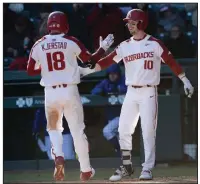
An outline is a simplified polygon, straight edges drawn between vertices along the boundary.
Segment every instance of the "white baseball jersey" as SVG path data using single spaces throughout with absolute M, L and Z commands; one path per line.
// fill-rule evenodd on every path
M 163 52 L 163 49 L 159 43 L 153 38 L 149 35 L 145 35 L 147 36 L 143 39 L 138 41 L 133 39 L 133 37 L 130 38 L 130 39 L 123 42 L 116 48 L 116 54 L 117 54 L 113 59 L 114 61 L 118 63 L 122 58 L 125 66 L 126 85 L 136 85 L 140 86 L 147 85 L 158 85 L 160 81 L 160 74 L 161 60 L 162 60 L 161 56 Z
M 45 36 L 41 39 L 36 42 L 31 51 L 30 56 L 31 58 L 35 60 L 36 64 L 36 66 L 40 65 L 41 67 L 41 79 L 40 84 L 43 86 L 52 86 L 62 84 L 76 84 L 80 83 L 80 73 L 77 62 L 77 58 L 82 51 L 83 48 L 75 41 L 70 37 L 63 35 L 65 34 L 60 34 L 58 35 L 47 35 Z

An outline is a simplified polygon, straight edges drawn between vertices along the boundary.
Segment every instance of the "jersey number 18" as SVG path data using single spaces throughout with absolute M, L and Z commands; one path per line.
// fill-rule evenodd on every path
M 61 70 L 65 69 L 64 53 L 62 52 L 55 52 L 51 53 L 46 53 L 47 58 L 48 70 L 50 71 L 57 70 Z

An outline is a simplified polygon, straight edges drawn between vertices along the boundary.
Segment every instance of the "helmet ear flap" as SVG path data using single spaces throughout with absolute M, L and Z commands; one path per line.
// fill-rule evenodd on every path
M 139 21 L 137 25 L 137 27 L 139 30 L 143 30 L 144 29 L 143 22 L 141 21 Z

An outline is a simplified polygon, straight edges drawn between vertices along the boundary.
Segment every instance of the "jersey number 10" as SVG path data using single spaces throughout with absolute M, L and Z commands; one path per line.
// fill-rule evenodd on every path
M 144 69 L 148 69 L 149 70 L 153 69 L 153 61 L 151 60 L 145 60 L 144 63 Z
M 47 58 L 48 70 L 50 71 L 57 70 L 61 70 L 65 69 L 64 53 L 62 52 L 56 52 L 52 53 L 46 53 Z

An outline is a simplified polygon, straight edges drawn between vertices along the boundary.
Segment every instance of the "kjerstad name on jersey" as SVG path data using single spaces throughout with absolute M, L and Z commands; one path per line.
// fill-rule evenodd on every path
M 52 43 L 48 43 L 41 45 L 43 52 L 44 50 L 55 49 L 66 49 L 67 47 L 67 43 L 65 42 L 50 42 Z
M 138 59 L 146 58 L 150 58 L 154 57 L 154 52 L 152 51 L 153 52 L 149 52 L 139 53 L 135 54 L 124 57 L 124 61 L 126 62 L 130 62 Z

